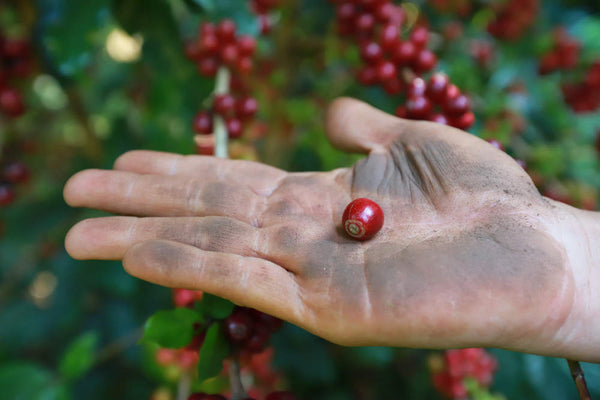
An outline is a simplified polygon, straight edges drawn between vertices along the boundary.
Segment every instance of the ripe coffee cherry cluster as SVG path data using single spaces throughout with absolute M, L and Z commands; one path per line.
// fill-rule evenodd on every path
M 435 73 L 426 81 L 419 77 L 413 79 L 408 86 L 407 91 L 407 100 L 405 104 L 400 106 L 396 109 L 396 115 L 402 118 L 433 121 L 465 130 L 469 128 L 475 122 L 475 117 L 472 111 L 469 98 L 460 91 L 455 85 L 451 83 L 446 75 L 439 73 Z
M 403 69 L 409 69 L 415 74 L 420 75 L 433 69 L 437 63 L 437 57 L 427 46 L 429 39 L 429 31 L 423 26 L 412 27 L 403 38 L 401 34 L 402 25 L 405 19 L 405 13 L 401 7 L 395 5 L 388 0 L 361 1 L 355 0 L 336 1 L 336 10 L 338 31 L 345 36 L 352 36 L 359 46 L 361 59 L 364 63 L 358 73 L 358 79 L 361 84 L 368 85 L 380 84 L 388 94 L 399 94 L 403 89 Z
M 269 339 L 271 334 L 281 328 L 282 324 L 281 320 L 256 310 L 243 307 L 236 307 L 230 316 L 224 320 L 224 328 L 225 334 L 230 342 L 241 351 L 247 353 L 259 353 L 264 349 Z
M 511 40 L 519 39 L 525 32 L 528 28 L 532 26 L 536 19 L 539 9 L 539 0 L 509 0 L 507 1 L 498 1 L 493 3 L 491 7 L 496 12 L 496 17 L 487 27 L 488 32 L 498 39 Z
M 196 63 L 200 74 L 207 77 L 214 77 L 219 67 L 225 66 L 232 70 L 244 75 L 249 73 L 252 69 L 253 65 L 253 61 L 252 57 L 256 48 L 256 41 L 252 36 L 242 35 L 236 35 L 237 28 L 235 22 L 229 19 L 224 19 L 216 25 L 208 22 L 201 25 L 199 31 L 199 36 L 194 40 L 189 41 L 186 45 L 185 50 L 187 57 Z
M 494 373 L 497 367 L 497 363 L 494 357 L 481 348 L 466 348 L 468 349 L 448 350 L 444 353 L 442 365 L 439 366 L 440 370 L 434 371 L 433 382 L 436 389 L 449 398 L 454 399 L 465 399 L 468 395 L 464 382 L 464 378 L 472 378 L 476 380 L 481 387 L 488 387 L 492 382 Z
M 222 94 L 214 96 L 211 110 L 201 110 L 195 117 L 193 121 L 193 128 L 196 133 L 208 135 L 213 133 L 213 115 L 217 114 L 223 117 L 228 134 L 230 138 L 239 138 L 243 132 L 244 123 L 251 119 L 256 113 L 258 109 L 258 103 L 255 98 L 247 96 L 241 96 L 237 97 L 232 94 Z
M 296 400 L 296 398 L 291 392 L 283 391 L 278 391 L 267 394 L 264 400 Z M 219 394 L 194 393 L 188 397 L 188 400 L 227 400 L 227 397 Z M 255 398 L 247 397 L 241 400 L 256 400 Z
M 16 185 L 22 184 L 28 181 L 30 176 L 30 171 L 24 163 L 17 161 L 15 162 L 7 163 L 2 168 L 0 176 L 0 208 L 9 205 L 15 200 L 16 194 L 15 189 Z
M 11 85 L 15 78 L 22 78 L 30 74 L 32 62 L 29 43 L 24 40 L 10 39 L 0 36 L 0 111 L 5 115 L 13 118 L 22 115 L 25 111 L 25 106 L 21 95 L 18 90 L 12 87 Z
M 548 74 L 561 69 L 567 70 L 575 68 L 579 60 L 579 55 L 581 47 L 581 43 L 569 35 L 567 31 L 563 28 L 559 28 L 554 31 L 553 38 L 553 48 L 541 58 L 539 66 L 539 73 L 542 75 Z
M 561 89 L 566 103 L 577 113 L 591 112 L 599 108 L 600 108 L 600 60 L 598 60 L 593 63 L 585 74 L 584 79 L 578 83 L 567 83 L 562 85 Z

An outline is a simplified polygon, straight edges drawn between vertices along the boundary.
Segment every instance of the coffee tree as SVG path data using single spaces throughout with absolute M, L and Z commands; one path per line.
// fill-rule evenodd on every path
M 119 262 L 72 260 L 61 247 L 66 231 L 75 221 L 103 214 L 65 206 L 61 194 L 65 179 L 82 168 L 109 168 L 121 152 L 139 148 L 259 161 L 292 171 L 325 170 L 350 165 L 359 158 L 333 149 L 323 137 L 322 118 L 327 103 L 340 96 L 354 96 L 402 118 L 431 121 L 469 131 L 516 158 L 545 196 L 585 209 L 598 210 L 600 168 L 600 9 L 594 2 L 527 0 L 424 0 L 409 2 L 386 0 L 96 0 L 12 1 L 0 5 L 0 399 L 99 399 L 204 400 L 381 399 L 549 399 L 600 396 L 600 367 L 584 363 L 585 381 L 578 362 L 490 349 L 471 348 L 440 351 L 375 347 L 339 348 L 269 315 L 199 291 L 161 288 L 125 275 Z

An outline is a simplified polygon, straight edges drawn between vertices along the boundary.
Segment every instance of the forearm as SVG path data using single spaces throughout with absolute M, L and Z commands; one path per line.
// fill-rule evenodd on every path
M 565 353 L 570 358 L 593 362 L 600 362 L 600 213 L 580 210 L 557 202 L 552 202 L 557 220 L 555 235 L 565 247 L 567 264 L 572 273 L 575 288 L 571 312 L 565 323 L 557 334 L 563 344 Z

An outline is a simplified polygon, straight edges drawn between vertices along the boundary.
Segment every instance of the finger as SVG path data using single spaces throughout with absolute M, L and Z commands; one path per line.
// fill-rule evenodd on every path
M 406 129 L 410 122 L 398 118 L 375 108 L 363 102 L 349 98 L 341 98 L 334 101 L 328 109 L 326 120 L 326 132 L 331 143 L 335 146 L 345 151 L 361 153 L 378 152 L 384 152 L 391 143 Z
M 126 253 L 123 263 L 125 270 L 136 277 L 158 284 L 175 288 L 184 288 L 204 291 L 230 300 L 237 304 L 251 307 L 292 322 L 299 321 L 298 315 L 302 308 L 299 290 L 293 274 L 271 262 L 261 259 L 225 253 L 205 251 L 189 245 L 170 241 L 152 240 L 135 245 Z
M 200 177 L 196 179 L 190 177 L 176 176 L 141 175 L 133 173 L 120 171 L 86 170 L 75 174 L 65 185 L 64 196 L 67 203 L 72 206 L 94 208 L 120 214 L 148 216 L 228 216 L 249 223 L 259 225 L 258 218 L 264 206 L 265 198 L 258 195 L 245 186 L 205 180 Z
M 65 245 L 67 252 L 75 259 L 100 259 L 119 260 L 123 258 L 127 250 L 134 245 L 148 240 L 161 239 L 180 242 L 194 246 L 203 250 L 224 252 L 237 254 L 245 256 L 265 257 L 263 246 L 268 242 L 260 237 L 266 232 L 234 219 L 223 217 L 210 217 L 148 218 L 124 217 L 106 217 L 84 220 L 75 225 L 66 236 Z
M 141 174 L 198 176 L 209 181 L 221 181 L 248 186 L 260 194 L 267 195 L 273 191 L 279 181 L 287 174 L 283 171 L 260 163 L 242 160 L 231 160 L 214 157 L 190 155 L 187 156 L 169 153 L 143 150 L 135 150 L 123 154 L 115 161 L 114 168 L 118 170 L 133 172 Z

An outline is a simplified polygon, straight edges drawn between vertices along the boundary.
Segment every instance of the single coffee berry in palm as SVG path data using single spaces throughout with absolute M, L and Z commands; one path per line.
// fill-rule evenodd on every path
M 359 198 L 349 203 L 343 214 L 342 222 L 345 232 L 351 237 L 356 240 L 362 241 L 370 239 L 380 230 L 383 225 L 384 219 L 384 215 L 382 210 L 378 204 L 367 198 Z

